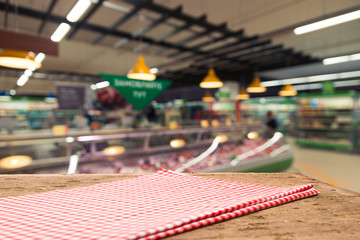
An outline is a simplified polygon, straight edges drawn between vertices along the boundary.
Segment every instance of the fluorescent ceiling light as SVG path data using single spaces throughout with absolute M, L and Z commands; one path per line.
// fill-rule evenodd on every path
M 159 73 L 158 72 L 158 68 L 151 68 L 150 71 L 150 73 L 155 74 Z
M 36 55 L 38 56 L 35 57 L 35 62 L 40 63 L 44 60 L 45 56 L 45 54 L 44 53 L 40 53 Z
M 22 86 L 26 84 L 25 83 L 28 81 L 29 77 L 23 74 L 24 75 L 20 75 L 22 76 L 18 79 L 17 84 L 18 86 Z
M 310 76 L 306 77 L 294 78 L 278 80 L 275 80 L 262 82 L 263 87 L 271 87 L 284 85 L 289 84 L 297 84 L 315 82 L 321 82 L 331 80 L 345 79 L 346 78 L 360 77 L 360 71 L 353 71 L 351 72 L 345 72 L 333 74 L 327 74 Z
M 280 83 L 279 85 L 294 84 L 298 84 L 303 82 L 304 80 L 303 76 L 302 78 L 296 78 L 288 79 L 280 80 L 279 79 Z
M 320 83 L 317 83 L 313 84 L 305 84 L 293 86 L 293 88 L 297 90 L 297 91 L 308 90 L 321 89 L 323 85 Z
M 355 71 L 351 72 L 347 72 L 339 73 L 339 79 L 348 78 L 356 77 L 360 77 L 360 71 Z
M 304 84 L 293 86 L 297 91 L 311 90 L 318 89 L 322 89 L 323 86 L 322 83 L 315 83 L 313 84 Z M 360 80 L 351 80 L 343 81 L 345 80 L 342 80 L 334 82 L 334 86 L 337 87 L 344 87 L 355 86 L 359 86 L 360 84 Z
M 71 143 L 75 141 L 75 138 L 73 137 L 68 137 L 64 140 L 68 143 Z
M 360 84 L 360 80 L 350 80 L 346 81 L 339 81 L 334 83 L 335 85 L 335 87 L 342 87 L 355 86 L 359 86 Z
M 306 25 L 299 27 L 294 29 L 294 33 L 298 35 L 314 31 L 328 27 L 336 25 L 350 21 L 355 20 L 360 18 L 360 9 L 356 11 L 352 12 L 334 17 L 320 21 Z
M 56 42 L 60 42 L 70 29 L 71 28 L 69 24 L 65 23 L 61 23 L 52 35 L 51 38 L 52 41 Z
M 24 75 L 29 76 L 27 77 L 31 77 L 33 73 L 31 70 L 27 69 L 26 71 L 25 69 Z
M 102 81 L 104 82 L 100 82 L 95 84 L 97 89 L 104 88 L 110 86 L 110 83 L 107 81 Z
M 89 7 L 91 5 L 91 1 L 89 0 L 79 0 L 76 4 L 68 14 L 66 17 L 68 21 L 73 22 L 75 22 L 79 20 L 80 18 Z
M 278 86 L 281 85 L 281 80 L 275 80 L 271 81 L 267 81 L 262 83 L 263 86 L 266 87 Z
M 32 72 L 36 70 L 37 69 L 33 66 L 32 66 L 27 69 L 31 71 L 32 71 Z
M 331 58 L 327 58 L 322 61 L 323 64 L 326 65 L 336 64 L 339 63 L 353 61 L 360 60 L 360 53 L 356 54 L 349 55 L 336 57 Z
M 313 82 L 324 81 L 338 79 L 339 74 L 323 74 L 325 75 L 321 75 L 311 76 L 307 77 L 307 82 Z
M 95 84 L 91 84 L 90 87 L 92 90 L 96 90 L 97 88 Z
M 350 55 L 351 61 L 360 60 L 360 53 L 356 54 Z

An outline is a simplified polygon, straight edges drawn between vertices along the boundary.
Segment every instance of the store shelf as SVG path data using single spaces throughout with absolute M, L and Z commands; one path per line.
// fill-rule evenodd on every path
M 325 118 L 330 118 L 330 117 L 332 118 L 340 116 L 342 117 L 345 116 L 351 116 L 351 113 L 345 114 L 334 113 L 330 114 L 303 114 L 299 113 L 299 117 L 310 117 Z
M 357 120 L 359 113 L 359 99 L 357 94 L 352 91 L 345 91 L 332 94 L 308 94 L 299 95 L 298 99 L 297 112 L 298 116 L 295 123 L 296 127 L 298 140 L 296 143 L 303 146 L 331 149 L 353 150 L 358 146 L 358 140 L 359 134 L 356 130 L 359 124 Z
M 300 139 L 296 140 L 296 144 L 299 145 L 308 147 L 323 148 L 335 149 L 342 150 L 352 150 L 353 148 L 351 145 L 345 144 L 336 143 L 328 142 L 315 141 L 307 140 L 298 140 Z
M 327 131 L 336 132 L 352 132 L 352 129 L 343 129 L 345 128 L 340 129 L 324 128 L 306 128 L 298 127 L 297 129 L 301 131 L 322 131 L 329 132 Z

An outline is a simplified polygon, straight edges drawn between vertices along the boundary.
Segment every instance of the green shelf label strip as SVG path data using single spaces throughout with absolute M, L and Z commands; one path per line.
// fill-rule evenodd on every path
M 299 145 L 310 147 L 323 148 L 328 148 L 342 150 L 351 150 L 353 149 L 351 145 L 346 144 L 342 144 L 325 142 L 305 140 L 296 140 L 296 144 Z

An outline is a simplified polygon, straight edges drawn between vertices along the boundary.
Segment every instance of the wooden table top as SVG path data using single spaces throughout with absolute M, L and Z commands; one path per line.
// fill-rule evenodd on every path
M 280 186 L 300 185 L 310 183 L 314 183 L 314 188 L 320 191 L 320 195 L 278 206 L 198 229 L 170 237 L 167 239 L 180 240 L 209 239 L 213 240 L 222 239 L 274 239 L 278 240 L 303 239 L 360 239 L 360 194 L 355 193 L 326 184 L 317 180 L 306 177 L 300 174 L 292 173 L 199 173 L 190 175 L 226 180 Z M 135 174 L 112 174 L 98 175 L 0 175 L 0 197 L 16 196 L 69 188 L 73 188 L 134 177 L 139 175 Z

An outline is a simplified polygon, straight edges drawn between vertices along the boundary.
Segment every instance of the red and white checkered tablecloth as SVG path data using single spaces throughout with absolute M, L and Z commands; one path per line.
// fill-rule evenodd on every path
M 134 178 L 73 189 L 59 190 L 37 194 L 15 197 L 0 198 L 0 239 L 17 239 L 21 240 L 34 239 L 158 239 L 246 214 L 302 198 L 318 194 L 311 184 L 292 187 L 278 187 L 195 177 L 161 169 L 155 173 Z

